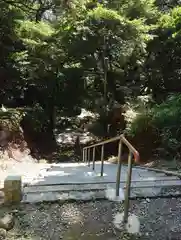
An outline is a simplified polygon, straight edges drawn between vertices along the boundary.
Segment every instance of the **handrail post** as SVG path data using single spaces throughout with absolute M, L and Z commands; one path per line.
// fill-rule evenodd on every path
M 101 148 L 101 176 L 103 176 L 104 166 L 104 143 Z
M 132 173 L 132 153 L 133 152 L 129 151 L 128 162 L 128 168 L 127 179 L 126 184 L 125 195 L 125 199 L 124 214 L 124 223 L 127 223 L 128 219 L 129 204 L 130 192 L 131 181 Z
M 90 166 L 90 148 L 88 148 L 88 166 Z
M 116 186 L 116 196 L 119 196 L 120 180 L 121 176 L 121 171 L 122 161 L 121 157 L 122 151 L 122 142 L 120 138 L 118 149 L 118 164 L 117 171 Z
M 139 158 L 139 154 L 135 148 L 129 142 L 124 136 L 124 134 L 121 135 L 101 142 L 94 144 L 88 147 L 88 146 L 84 148 L 83 157 L 84 162 L 88 162 L 88 166 L 90 166 L 90 161 L 91 153 L 90 151 L 92 147 L 93 149 L 92 157 L 93 165 L 93 171 L 95 168 L 95 154 L 96 146 L 101 146 L 101 171 L 100 175 L 103 176 L 104 168 L 104 145 L 111 142 L 120 140 L 119 141 L 118 154 L 118 164 L 116 182 L 116 196 L 119 196 L 119 191 L 121 175 L 122 160 L 121 157 L 122 149 L 122 145 L 124 144 L 128 147 L 129 151 L 128 162 L 128 170 L 126 183 L 124 207 L 124 222 L 127 223 L 128 219 L 129 208 L 130 190 L 131 186 L 132 168 L 132 157 L 134 156 L 136 162 L 138 162 Z
M 87 161 L 87 148 L 85 148 L 85 153 L 83 154 L 85 154 L 84 158 L 85 160 L 85 164 Z
M 82 155 L 83 163 L 85 161 L 84 156 L 85 158 L 85 151 L 83 147 Z
M 93 155 L 92 159 L 93 163 L 93 171 L 95 168 L 95 147 L 93 147 Z

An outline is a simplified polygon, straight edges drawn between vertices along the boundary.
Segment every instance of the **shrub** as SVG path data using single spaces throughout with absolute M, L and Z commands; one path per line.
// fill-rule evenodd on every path
M 1 142 L 0 140 L 0 145 L 4 145 L 3 143 L 5 140 L 9 142 L 18 142 L 23 140 L 23 132 L 21 128 L 20 123 L 24 115 L 24 113 L 20 110 L 22 109 L 7 109 L 6 112 L 0 110 L 0 129 L 1 133 L 0 136 Z
M 132 121 L 129 128 L 128 127 L 128 131 L 129 135 L 134 136 L 137 134 L 141 134 L 142 132 L 146 132 L 151 128 L 153 127 L 152 118 L 152 111 L 147 110 L 143 110 L 143 112 L 139 113 L 137 113 L 137 114 L 133 120 Z
M 181 94 L 176 94 L 178 95 L 173 95 L 169 96 L 167 100 L 159 105 L 155 104 L 153 107 L 147 108 L 143 108 L 142 111 L 138 112 L 136 116 L 131 123 L 127 130 L 127 134 L 132 137 L 138 139 L 138 137 L 140 142 L 141 140 L 144 147 L 149 142 L 150 138 L 152 141 L 151 145 L 157 148 L 164 149 L 165 156 L 174 157 L 180 157 L 181 143 Z
M 46 126 L 47 122 L 48 122 L 47 117 L 45 113 L 41 107 L 35 106 L 34 108 L 26 109 L 25 111 L 25 115 L 23 119 L 26 125 L 26 127 L 32 131 L 36 132 L 37 134 L 42 132 L 44 130 L 43 127 Z
M 174 156 L 178 156 L 180 157 L 179 151 L 181 150 L 181 94 L 179 94 L 175 95 L 169 96 L 167 100 L 163 103 L 154 107 L 153 122 L 155 126 L 159 131 L 163 148 L 166 150 L 169 155 Z

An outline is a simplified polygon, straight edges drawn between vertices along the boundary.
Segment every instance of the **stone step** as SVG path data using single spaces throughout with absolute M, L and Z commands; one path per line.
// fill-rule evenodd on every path
M 116 174 L 110 177 L 105 175 L 102 177 L 100 177 L 100 173 L 92 172 L 82 172 L 76 174 L 78 175 L 71 175 L 67 174 L 63 175 L 60 171 L 52 171 L 48 173 L 46 171 L 44 174 L 37 176 L 30 180 L 29 181 L 24 179 L 24 182 L 35 185 L 46 185 L 63 184 L 86 184 L 105 183 L 110 182 L 114 183 L 116 180 Z M 140 174 L 140 176 L 139 173 L 134 174 L 133 172 L 132 177 L 132 181 L 138 180 L 143 181 L 146 179 L 151 181 L 152 180 L 154 181 L 158 179 L 163 179 L 163 180 L 168 177 L 164 175 L 155 174 L 151 173 L 152 174 Z M 125 172 L 125 173 L 121 175 L 121 181 L 125 182 L 125 181 L 127 177 L 127 172 Z M 180 179 L 174 176 L 169 178 L 171 179 Z
M 71 184 L 63 184 L 37 185 L 33 185 L 25 186 L 24 189 L 24 193 L 37 192 L 47 192 L 52 191 L 50 192 L 63 191 L 74 191 L 78 190 L 78 191 L 102 189 L 106 189 L 107 187 L 108 186 L 115 187 L 116 183 L 117 182 L 105 182 L 101 183 L 98 182 L 96 183 Z M 159 177 L 161 178 L 156 178 L 154 181 L 149 179 L 145 179 L 142 181 L 132 181 L 131 186 L 133 188 L 140 188 L 154 187 L 173 186 L 181 186 L 181 181 L 174 177 L 165 178 Z M 126 182 L 124 181 L 120 181 L 120 188 L 124 188 L 126 184 Z
M 60 201 L 89 201 L 93 200 L 106 199 L 107 197 L 105 189 L 99 190 L 89 190 L 91 189 L 84 191 L 77 190 L 77 191 L 58 192 L 60 191 L 50 192 L 36 192 L 26 193 L 23 195 L 23 199 L 22 202 L 27 203 L 45 202 Z M 163 187 L 153 187 L 145 188 L 147 187 L 139 188 L 132 188 L 130 197 L 133 198 L 141 198 L 163 197 L 174 196 L 172 197 L 181 196 L 181 186 L 165 186 Z M 121 201 L 118 198 L 117 201 Z

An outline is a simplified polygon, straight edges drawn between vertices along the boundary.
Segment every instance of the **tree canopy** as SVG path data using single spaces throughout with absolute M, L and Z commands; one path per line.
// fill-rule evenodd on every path
M 102 0 L 98 1 L 90 0 L 64 0 L 60 1 L 54 0 L 33 0 L 29 1 L 19 0 L 3 0 L 0 4 L 0 19 L 1 23 L 0 30 L 0 73 L 1 79 L 0 98 L 2 104 L 15 107 L 21 106 L 41 108 L 47 118 L 47 127 L 51 132 L 54 127 L 54 117 L 58 111 L 67 116 L 79 114 L 82 106 L 104 115 L 115 103 L 123 104 L 127 96 L 135 96 L 146 93 L 151 93 L 156 102 L 162 102 L 169 93 L 178 93 L 181 89 L 181 63 L 180 59 L 181 53 L 181 8 L 178 1 L 131 0 L 111 1 Z

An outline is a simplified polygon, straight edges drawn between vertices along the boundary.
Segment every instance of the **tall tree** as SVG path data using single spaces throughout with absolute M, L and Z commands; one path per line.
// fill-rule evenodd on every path
M 148 87 L 153 93 L 154 98 L 158 101 L 164 100 L 167 95 L 171 93 L 176 93 L 181 91 L 181 46 L 180 42 L 181 38 L 181 7 L 177 7 L 167 13 L 162 15 L 159 20 L 157 28 L 155 33 L 157 36 L 154 40 L 150 42 L 148 46 L 148 50 L 149 56 L 145 64 L 146 79 L 145 80 L 144 85 Z
M 20 84 L 16 84 L 21 82 L 21 76 L 19 71 L 20 70 L 16 68 L 16 62 L 14 56 L 18 53 L 22 51 L 24 47 L 21 41 L 18 37 L 16 33 L 16 20 L 21 18 L 21 14 L 15 8 L 8 4 L 4 2 L 0 2 L 0 23 L 1 21 L 0 30 L 0 53 L 1 51 L 0 58 L 0 80 L 1 78 L 0 84 L 1 82 L 0 91 L 0 99 L 1 103 L 7 102 L 7 101 L 11 100 L 11 98 L 15 97 L 19 97 L 21 94 L 21 88 Z M 14 90 L 12 94 L 12 89 L 14 89 Z

